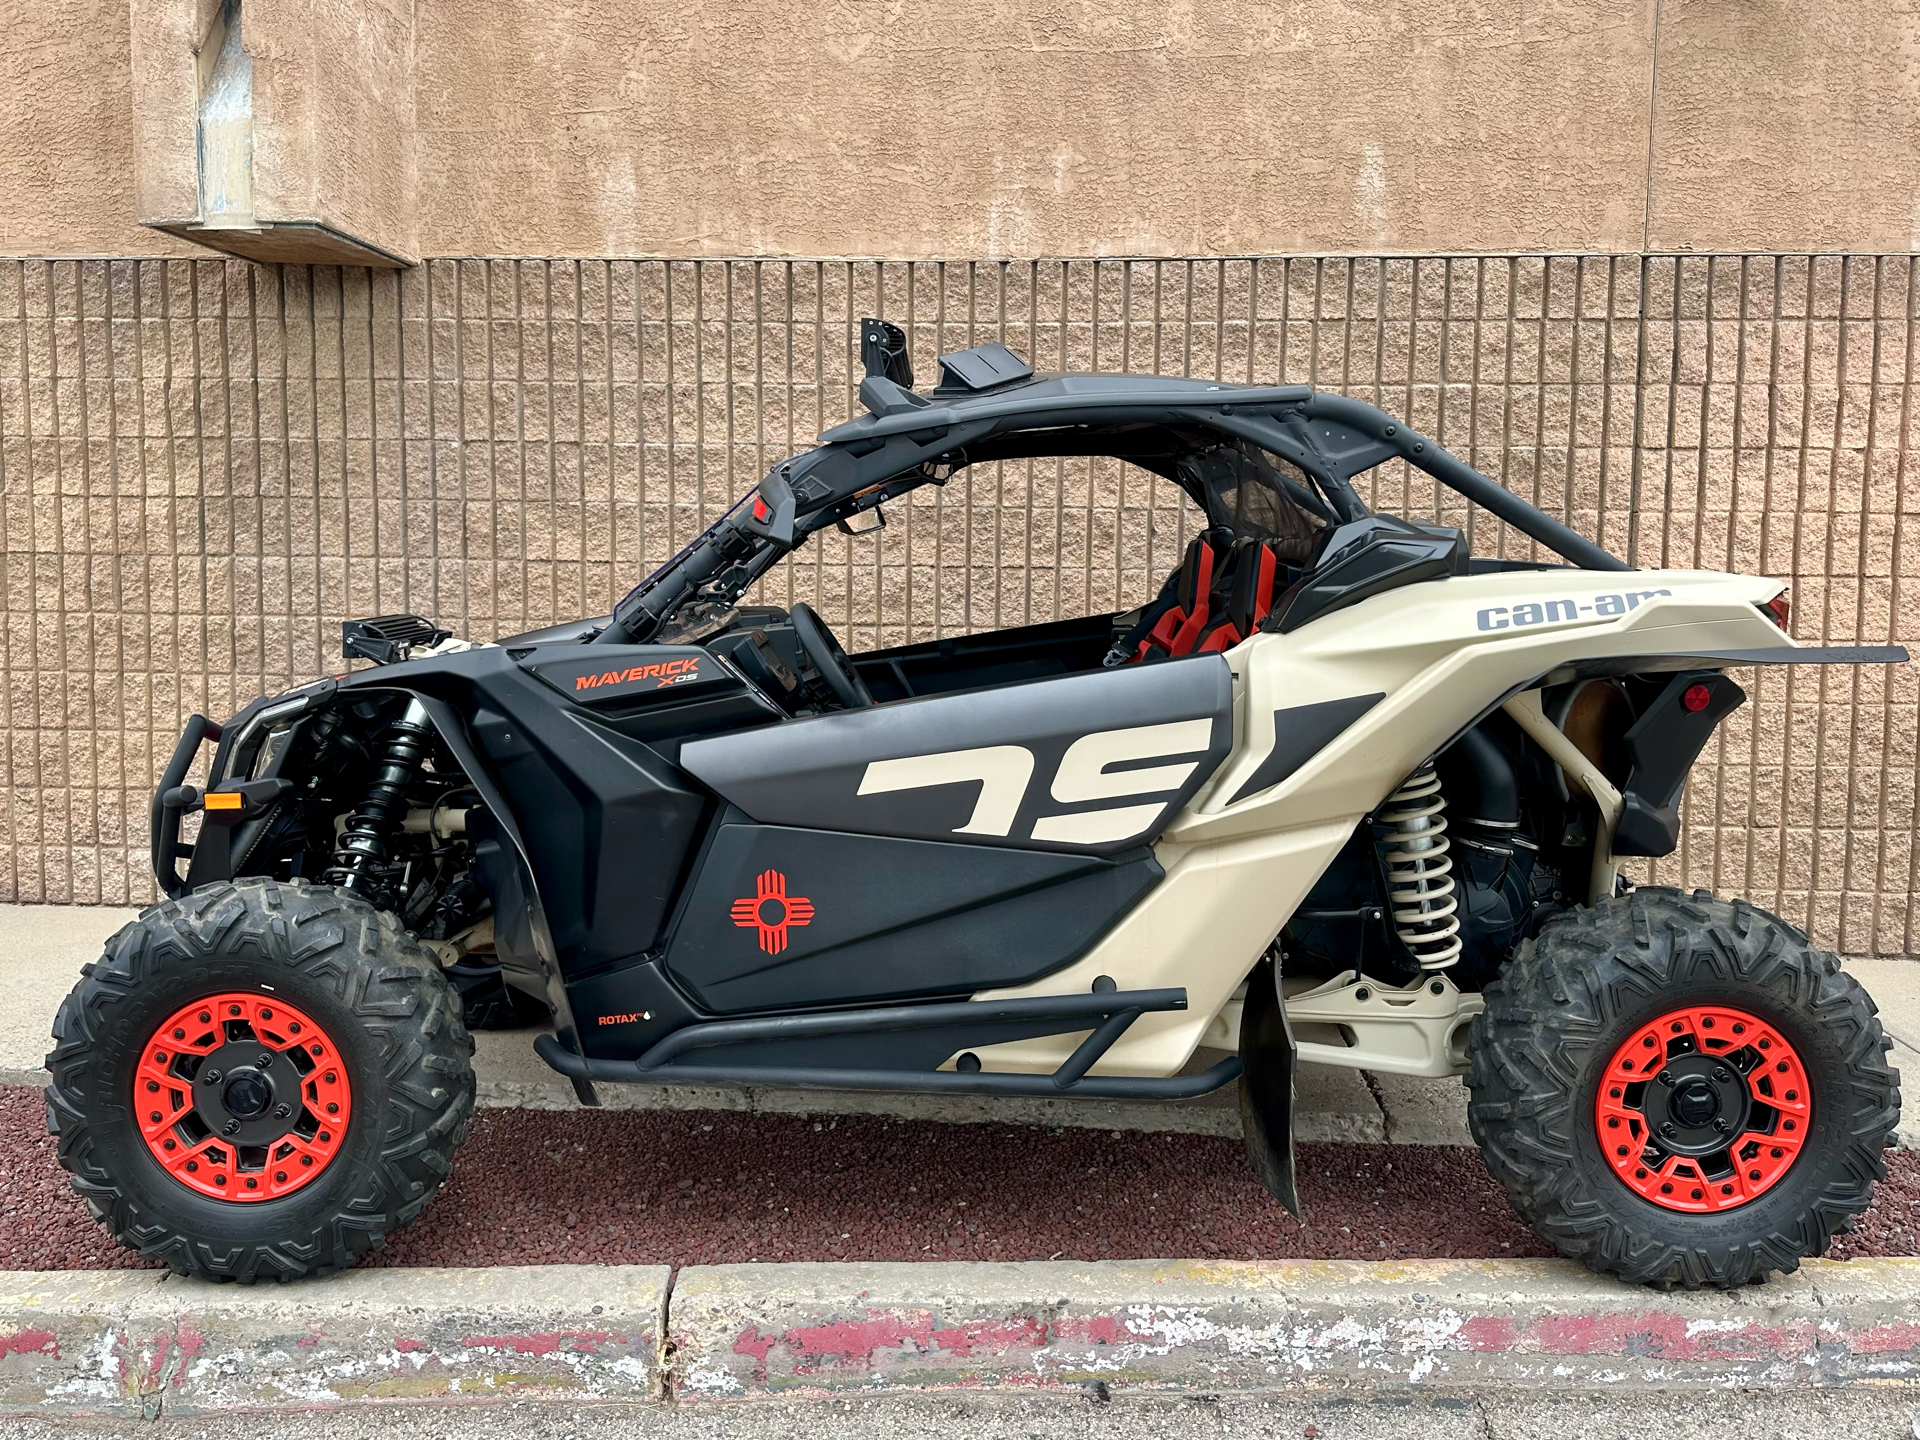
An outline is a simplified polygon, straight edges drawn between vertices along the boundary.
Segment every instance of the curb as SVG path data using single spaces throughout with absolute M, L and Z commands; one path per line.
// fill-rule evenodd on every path
M 1657 1294 L 1600 1277 L 1564 1261 L 1210 1262 L 730 1266 L 683 1270 L 668 1313 L 676 1398 L 749 1398 L 789 1392 L 865 1393 L 1003 1386 L 1179 1393 L 1513 1389 L 1572 1394 L 1645 1387 L 1667 1390 L 1820 1386 L 1866 1379 L 1920 1386 L 1920 1260 L 1807 1261 L 1800 1274 L 1734 1293 Z
M 659 1360 L 670 1274 L 666 1267 L 551 1266 L 486 1269 L 371 1269 L 300 1284 L 246 1287 L 182 1280 L 160 1272 L 0 1272 L 0 1413 L 154 1417 L 232 1409 L 293 1411 L 377 1402 L 561 1401 L 565 1403 L 654 1400 L 663 1392 Z
M 577 1266 L 363 1270 L 293 1286 L 222 1287 L 145 1272 L 0 1273 L 0 1414 L 115 1417 L 355 1409 L 380 1404 L 561 1406 L 679 1404 L 696 1410 L 745 1401 L 962 1392 L 1370 1397 L 1397 1404 L 1416 1394 L 1495 1392 L 1571 1397 L 1654 1391 L 1800 1390 L 1868 1380 L 1901 1391 L 1920 1389 L 1920 1259 L 1807 1262 L 1801 1273 L 1731 1294 L 1658 1294 L 1617 1284 L 1560 1261 L 951 1263 L 750 1265 L 690 1268 Z

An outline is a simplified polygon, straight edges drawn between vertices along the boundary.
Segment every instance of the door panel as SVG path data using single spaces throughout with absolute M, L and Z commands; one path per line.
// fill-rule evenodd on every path
M 681 766 L 757 821 L 835 831 L 959 842 L 964 845 L 1114 855 L 1149 843 L 1223 762 L 1231 746 L 1231 674 L 1224 658 L 1213 654 L 891 703 L 694 741 L 681 750 Z
M 1146 848 L 1115 858 L 840 833 L 739 822 L 722 824 L 709 848 L 666 955 L 669 972 L 704 1008 L 723 1013 L 917 996 L 955 995 L 1037 979 L 1081 954 L 1163 876 Z

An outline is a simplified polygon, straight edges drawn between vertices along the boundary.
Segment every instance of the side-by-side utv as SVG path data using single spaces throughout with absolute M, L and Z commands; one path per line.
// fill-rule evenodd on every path
M 344 651 L 375 664 L 189 723 L 153 800 L 152 857 L 166 898 L 114 937 L 57 1016 L 48 1119 L 75 1187 L 118 1241 L 187 1274 L 277 1280 L 345 1267 L 420 1214 L 446 1180 L 473 1106 L 470 1024 L 550 1022 L 532 1043 L 589 1106 L 601 1081 L 1175 1100 L 1237 1083 L 1252 1168 L 1281 1202 L 1296 1209 L 1290 1118 L 1297 1063 L 1468 1079 L 1473 1133 L 1520 1215 L 1561 1252 L 1639 1282 L 1731 1286 L 1794 1267 L 1867 1206 L 1898 1116 L 1898 1083 L 1869 997 L 1798 929 L 1742 900 L 1627 884 L 1621 863 L 1675 851 L 1688 768 L 1745 693 L 1729 672 L 1760 665 L 1889 663 L 1905 651 L 1797 645 L 1780 582 L 1723 573 L 1634 569 L 1373 406 L 1306 388 L 1111 374 L 1039 375 L 999 343 L 942 357 L 938 385 L 916 393 L 897 328 L 864 322 L 864 413 L 787 461 L 606 616 L 482 644 L 405 615 L 348 623 Z M 884 504 L 972 465 L 1037 457 L 1114 457 L 1178 485 L 1205 520 L 1157 598 L 1143 608 L 847 655 L 814 609 L 742 603 L 759 579 L 821 529 L 882 524 Z M 1460 530 L 1369 512 L 1355 478 L 1401 460 L 1561 556 L 1559 564 L 1476 558 Z M 186 781 L 206 743 L 216 744 L 204 787 Z

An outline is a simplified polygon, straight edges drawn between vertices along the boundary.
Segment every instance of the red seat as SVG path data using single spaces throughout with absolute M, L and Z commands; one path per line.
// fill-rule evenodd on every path
M 1217 570 L 1227 551 L 1216 539 L 1205 533 L 1191 541 L 1182 564 L 1156 604 L 1157 618 L 1152 617 L 1151 629 L 1138 644 L 1133 661 L 1190 654 L 1207 626 L 1210 617 Z
M 1214 530 L 1199 536 L 1189 545 L 1186 556 L 1154 604 L 1148 607 L 1134 633 L 1147 628 L 1129 658 L 1129 663 L 1226 650 L 1253 634 L 1272 607 L 1279 573 L 1279 560 L 1269 545 L 1250 537 L 1229 541 L 1226 531 Z
M 1197 648 L 1201 652 L 1223 651 L 1251 636 L 1272 608 L 1278 571 L 1278 560 L 1271 548 L 1257 539 L 1243 538 L 1233 544 L 1222 579 L 1227 593 L 1224 611 L 1203 636 Z

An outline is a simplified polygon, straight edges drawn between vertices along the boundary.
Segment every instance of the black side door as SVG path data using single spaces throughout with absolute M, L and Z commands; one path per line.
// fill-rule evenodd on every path
M 1207 655 L 891 703 L 696 740 L 682 747 L 679 764 L 729 804 L 701 860 L 668 945 L 666 967 L 701 1004 L 720 1013 L 974 992 L 1031 981 L 1074 961 L 1163 876 L 1150 844 L 1228 755 L 1231 745 L 1231 676 L 1221 656 Z

